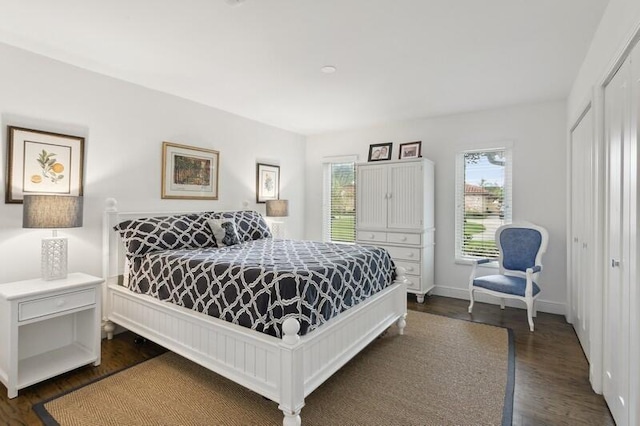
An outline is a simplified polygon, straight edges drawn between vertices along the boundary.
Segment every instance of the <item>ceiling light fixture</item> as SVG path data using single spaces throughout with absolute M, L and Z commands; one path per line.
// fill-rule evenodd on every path
M 326 74 L 331 74 L 336 72 L 337 68 L 335 66 L 331 66 L 330 65 L 326 66 L 323 66 L 321 69 L 322 72 Z

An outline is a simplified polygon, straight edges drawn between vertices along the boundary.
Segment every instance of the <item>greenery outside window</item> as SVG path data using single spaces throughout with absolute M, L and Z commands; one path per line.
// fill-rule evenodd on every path
M 495 233 L 498 227 L 511 222 L 512 213 L 511 156 L 511 148 L 497 148 L 462 152 L 458 154 L 456 168 L 456 261 L 467 261 L 478 258 L 498 258 L 498 251 L 495 241 Z
M 355 242 L 355 196 L 356 192 L 355 181 L 355 156 L 335 158 L 324 164 L 323 207 L 323 241 L 351 243 Z

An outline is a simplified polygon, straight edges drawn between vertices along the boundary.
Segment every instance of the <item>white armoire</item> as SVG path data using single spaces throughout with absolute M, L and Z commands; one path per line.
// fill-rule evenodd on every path
M 434 166 L 432 160 L 420 159 L 363 163 L 356 166 L 356 243 L 374 245 L 387 249 L 396 265 L 406 268 L 408 281 L 407 288 L 409 293 L 416 294 L 418 302 L 422 303 L 426 294 L 434 287 Z

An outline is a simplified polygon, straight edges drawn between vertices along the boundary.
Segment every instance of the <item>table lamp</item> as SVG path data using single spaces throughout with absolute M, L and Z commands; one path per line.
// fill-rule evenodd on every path
M 23 228 L 43 228 L 52 229 L 52 237 L 42 239 L 41 264 L 42 279 L 47 280 L 64 279 L 67 275 L 67 237 L 57 237 L 57 229 L 66 228 L 81 227 L 83 220 L 83 198 L 78 196 L 48 195 L 24 195 L 23 202 Z
M 266 203 L 266 217 L 287 217 L 289 213 L 288 210 L 288 200 L 267 200 Z M 271 221 L 271 228 L 274 238 L 284 238 L 285 234 L 285 227 L 283 221 Z

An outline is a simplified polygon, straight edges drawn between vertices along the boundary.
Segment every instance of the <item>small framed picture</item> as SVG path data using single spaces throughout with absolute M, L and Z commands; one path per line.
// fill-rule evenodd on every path
M 167 142 L 163 142 L 162 167 L 162 199 L 191 199 L 218 200 L 219 153 L 218 151 Z
M 369 150 L 368 161 L 375 161 L 390 160 L 392 151 L 392 142 L 388 142 L 390 143 L 371 144 Z
M 23 195 L 28 194 L 51 194 L 83 196 L 84 137 L 80 137 L 10 126 L 8 126 L 8 176 L 5 203 L 23 203 Z
M 280 170 L 280 166 L 257 163 L 256 174 L 256 203 L 266 203 L 267 200 L 275 200 L 279 199 Z
M 406 159 L 417 158 L 421 157 L 421 140 L 416 142 L 412 142 L 408 143 L 400 144 L 399 149 L 399 159 Z

